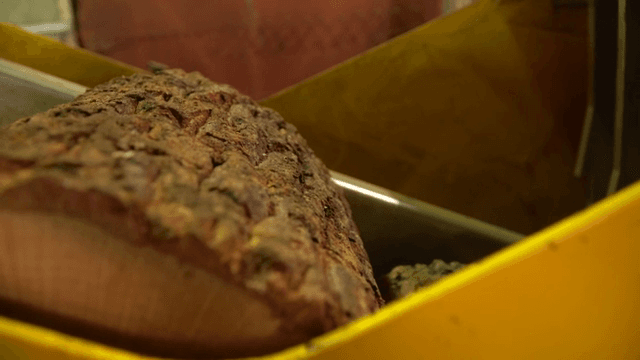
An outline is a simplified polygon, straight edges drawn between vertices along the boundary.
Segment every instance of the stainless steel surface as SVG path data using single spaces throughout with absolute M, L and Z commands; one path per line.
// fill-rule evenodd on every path
M 425 203 L 339 173 L 332 172 L 333 180 L 344 189 L 374 268 L 374 272 L 380 276 L 400 264 L 428 263 L 437 258 L 449 261 L 454 260 L 467 263 L 477 260 L 521 239 L 523 235 L 467 217 L 457 213 Z M 0 62 L 0 79 L 3 79 L 1 97 L 8 92 L 16 102 L 23 101 L 18 109 L 8 101 L 0 101 L 0 112 L 5 122 L 46 110 L 54 105 L 70 101 L 76 96 L 84 92 L 87 88 L 20 66 L 6 62 Z M 30 100 L 20 100 L 25 97 Z M 9 118 L 3 114 L 10 114 Z
M 429 263 L 435 259 L 468 263 L 475 261 L 521 239 L 523 235 L 417 200 L 336 172 L 332 172 L 333 180 L 344 189 L 352 210 L 353 217 L 359 228 L 375 273 L 380 276 L 388 272 L 395 266 L 404 264 Z
M 592 0 L 590 8 L 590 34 L 593 48 L 592 53 L 593 70 L 590 75 L 593 81 L 592 102 L 589 106 L 583 127 L 583 131 L 575 173 L 576 177 L 586 176 L 589 182 L 591 192 L 589 202 L 591 204 L 612 194 L 640 179 L 640 151 L 637 134 L 640 129 L 640 44 L 636 41 L 626 41 L 640 32 L 640 5 L 636 2 L 621 0 L 614 1 Z
M 588 102 L 579 145 L 577 158 L 574 170 L 574 176 L 580 179 L 583 175 L 587 152 L 587 147 L 589 139 L 591 135 L 591 129 L 594 118 L 594 106 L 593 101 L 594 91 L 593 86 L 590 86 L 588 90 Z M 595 11 L 594 0 L 588 0 L 588 21 L 590 48 L 588 60 L 592 67 L 595 59 L 594 56 L 595 34 Z M 594 80 L 593 67 L 589 75 L 591 83 Z
M 83 93 L 87 89 L 82 86 L 0 58 L 0 127 L 8 124 L 20 118 L 44 111 L 58 104 L 64 103 L 69 101 L 79 94 Z

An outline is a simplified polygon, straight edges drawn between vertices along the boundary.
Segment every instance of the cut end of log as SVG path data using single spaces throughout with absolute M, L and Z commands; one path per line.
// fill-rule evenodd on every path
M 45 321 L 42 325 L 67 330 L 85 338 L 89 333 L 98 340 L 156 356 L 191 357 L 206 356 L 235 357 L 274 351 L 303 340 L 279 333 L 281 319 L 275 316 L 269 307 L 242 289 L 204 271 L 161 254 L 147 247 L 136 247 L 113 237 L 95 226 L 79 220 L 47 214 L 0 211 L 0 286 L 3 290 L 3 300 L 24 311 L 37 311 Z

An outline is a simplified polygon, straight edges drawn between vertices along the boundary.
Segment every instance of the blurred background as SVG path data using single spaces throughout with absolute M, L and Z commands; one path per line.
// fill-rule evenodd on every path
M 286 0 L 246 0 L 242 1 L 126 0 L 103 1 L 93 0 L 3 0 L 0 4 L 0 22 L 12 22 L 30 31 L 51 36 L 73 46 L 78 46 L 145 69 L 149 60 L 191 71 L 197 70 L 215 81 L 229 84 L 256 99 L 262 99 L 384 42 L 430 20 L 472 4 L 475 0 L 334 0 L 312 1 Z

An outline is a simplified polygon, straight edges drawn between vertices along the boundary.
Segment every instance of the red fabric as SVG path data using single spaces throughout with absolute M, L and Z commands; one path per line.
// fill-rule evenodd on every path
M 215 81 L 230 84 L 256 99 L 261 99 L 343 61 L 440 15 L 441 0 L 252 0 L 239 1 L 121 0 L 104 1 L 91 0 L 77 0 L 78 20 L 80 41 L 85 48 L 145 69 L 148 61 L 153 60 L 190 71 L 198 71 Z

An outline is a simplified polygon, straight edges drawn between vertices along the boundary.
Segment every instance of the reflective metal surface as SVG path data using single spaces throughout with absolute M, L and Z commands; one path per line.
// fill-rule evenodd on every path
M 575 167 L 575 177 L 585 176 L 589 182 L 590 188 L 589 204 L 605 198 L 640 179 L 640 149 L 637 139 L 637 134 L 640 129 L 640 47 L 637 41 L 631 41 L 640 30 L 640 22 L 638 16 L 640 9 L 638 2 L 616 1 L 599 1 L 591 0 L 590 13 L 590 34 L 591 38 L 590 61 L 592 63 L 590 76 L 592 84 L 588 111 L 584 122 L 579 157 Z
M 521 239 L 523 235 L 417 200 L 336 172 L 332 172 L 333 180 L 344 189 L 352 210 L 353 217 L 359 228 L 375 272 L 379 277 L 388 272 L 394 267 L 402 264 L 429 263 L 435 259 L 468 263 L 475 261 Z
M 31 115 L 49 109 L 55 105 L 69 101 L 80 93 L 84 92 L 86 88 L 76 84 L 0 58 L 0 127 L 8 124 L 19 118 Z

